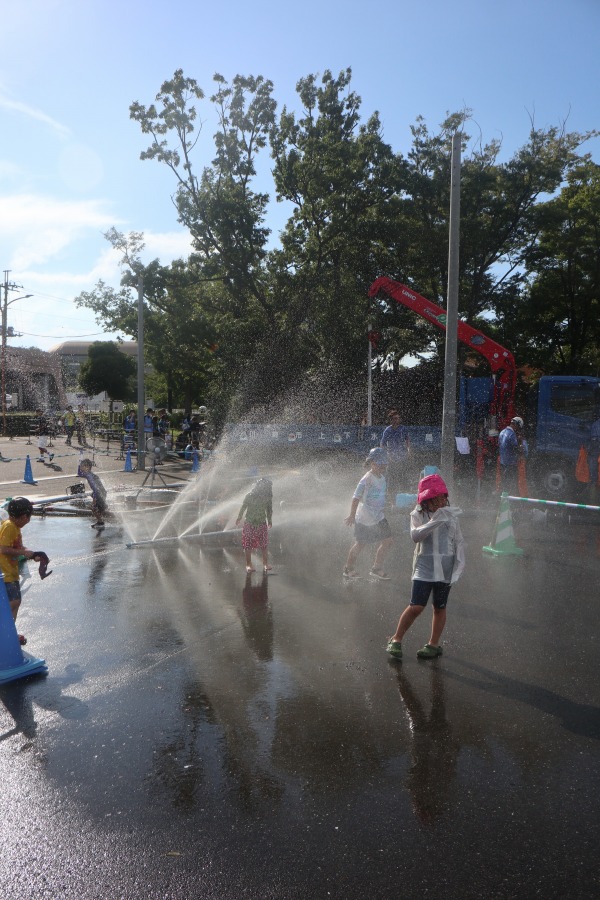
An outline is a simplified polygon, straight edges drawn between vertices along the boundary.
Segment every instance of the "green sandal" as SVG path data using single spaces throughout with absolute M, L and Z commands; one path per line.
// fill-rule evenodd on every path
M 417 651 L 417 657 L 421 659 L 434 659 L 442 656 L 443 651 L 441 646 L 434 646 L 428 643 L 424 647 Z
M 387 645 L 386 649 L 387 653 L 396 659 L 401 660 L 402 658 L 402 653 L 401 642 L 396 641 L 390 638 Z

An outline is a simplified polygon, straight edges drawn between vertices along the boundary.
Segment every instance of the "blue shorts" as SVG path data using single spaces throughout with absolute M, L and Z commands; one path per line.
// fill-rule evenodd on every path
M 373 526 L 367 526 L 355 521 L 354 532 L 356 542 L 360 544 L 367 544 L 378 543 L 391 537 L 391 530 L 387 519 L 383 518 Z
M 17 580 L 13 582 L 5 582 L 5 586 L 9 601 L 21 601 L 21 595 L 20 584 Z
M 410 604 L 412 606 L 426 606 L 430 595 L 433 589 L 433 605 L 435 609 L 445 609 L 450 591 L 451 585 L 445 582 L 429 582 L 415 579 L 412 583 L 412 590 Z

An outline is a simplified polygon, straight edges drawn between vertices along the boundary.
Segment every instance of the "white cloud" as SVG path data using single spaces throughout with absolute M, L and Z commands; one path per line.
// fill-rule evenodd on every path
M 178 232 L 168 232 L 162 233 L 144 232 L 144 238 L 145 244 L 144 257 L 149 257 L 153 259 L 158 257 L 163 265 L 166 265 L 173 260 L 182 258 L 185 259 L 192 253 L 192 240 L 189 231 L 180 231 Z
M 71 132 L 69 128 L 63 125 L 42 111 L 28 105 L 19 101 L 15 101 L 0 95 L 0 108 L 10 112 L 16 112 L 28 118 L 33 119 L 47 125 L 58 134 L 62 137 L 66 137 L 70 136 Z
M 92 231 L 100 234 L 116 222 L 114 216 L 106 211 L 101 201 L 64 201 L 32 194 L 21 194 L 0 197 L 0 235 L 10 249 L 9 269 L 18 271 L 47 263 L 80 238 Z
M 71 299 L 83 291 L 91 291 L 100 280 L 118 290 L 123 270 L 120 264 L 121 254 L 106 243 L 96 257 L 91 267 L 77 271 L 73 270 L 55 269 L 50 272 L 32 268 L 17 269 L 19 282 L 27 286 L 27 291 L 34 293 L 66 299 Z M 187 258 L 191 250 L 189 233 L 184 232 L 179 233 L 152 233 L 147 235 L 147 244 L 142 254 L 144 263 L 158 257 L 162 264 L 167 265 L 174 259 Z
M 122 274 L 121 255 L 104 239 L 103 234 L 112 226 L 128 232 L 102 201 L 66 201 L 36 194 L 22 193 L 0 198 L 0 242 L 3 246 L 10 279 L 21 287 L 14 294 L 34 294 L 33 298 L 11 305 L 10 323 L 23 337 L 13 339 L 12 345 L 29 346 L 34 345 L 47 349 L 61 340 L 83 335 L 96 335 L 102 331 L 90 310 L 76 307 L 72 300 L 81 293 L 91 291 L 100 280 L 118 290 Z M 184 230 L 163 233 L 145 232 L 142 260 L 145 264 L 157 257 L 164 266 L 177 258 L 187 258 L 191 251 L 190 234 Z

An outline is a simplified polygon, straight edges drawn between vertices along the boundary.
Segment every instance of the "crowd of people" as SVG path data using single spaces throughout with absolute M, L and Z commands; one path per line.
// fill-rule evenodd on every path
M 203 449 L 210 449 L 209 442 L 206 407 L 200 407 L 197 413 L 184 415 L 179 427 L 175 429 L 171 416 L 165 408 L 155 410 L 149 406 L 143 416 L 143 432 L 146 440 L 151 437 L 163 439 L 168 450 L 175 450 L 181 458 L 191 459 L 194 451 L 201 453 Z M 46 413 L 41 409 L 37 409 L 30 423 L 30 434 L 36 437 L 39 452 L 38 461 L 51 462 L 54 455 L 48 448 L 53 438 L 64 433 L 66 446 L 73 446 L 74 442 L 81 448 L 88 448 L 90 444 L 88 439 L 95 431 L 90 414 L 83 403 L 75 408 L 70 403 L 61 415 Z M 138 439 L 138 425 L 136 409 L 130 409 L 124 413 L 122 424 L 122 446 L 124 450 L 136 448 Z M 120 428 L 116 427 L 110 433 L 118 432 Z

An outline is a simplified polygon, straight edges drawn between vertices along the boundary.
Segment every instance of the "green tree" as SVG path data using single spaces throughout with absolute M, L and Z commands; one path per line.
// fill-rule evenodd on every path
M 143 133 L 152 136 L 151 144 L 141 155 L 141 160 L 154 159 L 168 166 L 175 176 L 177 185 L 174 201 L 180 222 L 188 228 L 192 236 L 196 253 L 195 263 L 204 279 L 221 281 L 230 288 L 233 303 L 243 303 L 253 297 L 269 316 L 271 311 L 264 285 L 262 268 L 269 231 L 265 224 L 268 195 L 253 190 L 257 154 L 266 146 L 275 111 L 275 101 L 271 98 L 272 83 L 259 76 L 236 76 L 230 85 L 219 73 L 213 76 L 217 89 L 210 99 L 218 118 L 218 129 L 214 137 L 215 156 L 210 166 L 205 166 L 198 177 L 194 167 L 193 153 L 199 136 L 195 134 L 197 111 L 193 102 L 204 99 L 204 92 L 195 80 L 184 76 L 182 70 L 177 70 L 172 79 L 164 82 L 154 104 L 146 107 L 136 101 L 130 105 L 130 117 L 139 123 Z M 166 136 L 174 140 L 174 146 L 170 147 Z
M 214 75 L 216 90 L 210 98 L 218 122 L 212 163 L 197 174 L 193 157 L 198 137 L 195 132 L 197 119 L 196 102 L 204 99 L 204 93 L 195 80 L 185 77 L 178 69 L 171 80 L 164 82 L 154 104 L 147 107 L 135 101 L 130 108 L 130 115 L 153 140 L 141 159 L 154 159 L 168 166 L 175 176 L 177 188 L 174 200 L 180 222 L 189 229 L 193 239 L 194 252 L 188 263 L 191 277 L 198 288 L 196 296 L 215 329 L 210 346 L 218 345 L 219 351 L 210 361 L 220 405 L 226 405 L 240 379 L 241 371 L 255 372 L 263 358 L 263 345 L 279 334 L 281 326 L 272 298 L 265 264 L 269 231 L 265 224 L 268 194 L 254 190 L 257 156 L 266 145 L 274 117 L 275 103 L 271 96 L 272 83 L 259 76 L 236 76 L 230 84 L 220 75 Z M 268 375 L 261 383 L 268 389 L 270 381 Z
M 578 160 L 577 150 L 593 133 L 568 132 L 558 127 L 539 129 L 532 124 L 527 142 L 505 161 L 501 161 L 501 141 L 473 144 L 467 132 L 471 110 L 449 116 L 433 134 L 421 117 L 412 128 L 413 142 L 407 158 L 406 183 L 398 218 L 398 231 L 406 237 L 398 245 L 398 256 L 387 274 L 409 284 L 429 299 L 444 307 L 447 287 L 448 231 L 451 150 L 452 136 L 458 129 L 462 134 L 460 251 L 459 284 L 459 315 L 488 333 L 501 324 L 499 338 L 502 342 L 506 309 L 514 308 L 525 281 L 526 262 L 536 234 L 535 213 L 541 197 L 555 192 Z M 417 319 L 412 313 L 392 304 L 385 318 L 396 328 L 404 329 L 406 339 L 421 350 L 442 354 L 443 335 Z
M 567 174 L 567 183 L 556 197 L 537 206 L 533 218 L 535 241 L 526 255 L 528 281 L 519 298 L 504 310 L 504 318 L 519 348 L 519 355 L 548 372 L 567 374 L 597 374 L 600 367 L 600 167 L 585 157 Z
M 200 108 L 206 97 L 197 82 L 177 70 L 148 107 L 134 101 L 129 114 L 152 140 L 140 156 L 166 165 L 174 175 L 176 214 L 192 235 L 194 251 L 189 259 L 162 268 L 157 260 L 143 268 L 148 355 L 171 393 L 218 404 L 223 413 L 232 402 L 236 417 L 258 402 L 268 408 L 286 390 L 301 394 L 301 386 L 330 376 L 362 377 L 366 363 L 366 332 L 369 321 L 381 335 L 375 364 L 380 370 L 398 369 L 405 353 L 440 356 L 443 335 L 397 304 L 368 302 L 367 287 L 379 273 L 397 277 L 443 307 L 446 293 L 451 135 L 461 129 L 463 143 L 459 314 L 503 340 L 519 306 L 523 312 L 534 295 L 522 286 L 535 280 L 535 249 L 541 226 L 537 211 L 581 160 L 577 152 L 588 135 L 532 126 L 526 144 L 505 161 L 500 142 L 473 144 L 466 131 L 471 111 L 451 114 L 434 133 L 420 117 L 412 128 L 412 148 L 405 159 L 384 142 L 377 112 L 363 121 L 360 98 L 352 89 L 349 68 L 335 77 L 329 71 L 299 79 L 297 90 L 301 114 L 284 109 L 277 119 L 272 84 L 261 76 L 236 76 L 230 83 L 217 74 L 210 102 L 217 120 L 210 165 L 199 166 Z M 103 285 L 78 300 L 94 309 L 103 322 L 135 335 L 136 310 L 131 293 L 140 269 L 135 259 L 123 276 L 121 291 L 111 292 Z M 255 187 L 258 159 L 269 144 L 273 160 L 274 198 L 291 206 L 290 216 L 276 243 L 270 244 L 266 220 L 270 194 Z M 114 231 L 112 245 L 137 250 Z
M 111 330 L 121 330 L 135 337 L 137 333 L 138 304 L 137 293 L 139 275 L 143 278 L 144 296 L 144 348 L 146 360 L 165 378 L 168 408 L 172 408 L 175 400 L 189 411 L 193 402 L 197 402 L 206 395 L 210 381 L 217 379 L 219 366 L 213 351 L 217 343 L 216 331 L 201 303 L 202 293 L 206 291 L 206 285 L 198 284 L 198 274 L 193 267 L 180 260 L 164 268 L 156 259 L 144 267 L 138 259 L 144 245 L 142 235 L 134 232 L 127 236 L 112 228 L 104 236 L 122 256 L 123 273 L 120 290 L 116 291 L 100 281 L 93 291 L 80 294 L 75 301 L 77 305 L 93 309 L 99 321 Z
M 300 80 L 296 89 L 304 112 L 299 117 L 285 108 L 272 131 L 271 141 L 277 199 L 292 204 L 292 213 L 281 235 L 281 249 L 273 254 L 270 261 L 275 277 L 274 288 L 290 334 L 302 334 L 308 354 L 303 361 L 312 366 L 334 366 L 352 373 L 364 366 L 368 304 L 366 297 L 368 285 L 386 264 L 388 246 L 393 234 L 398 197 L 402 187 L 403 164 L 383 140 L 377 112 L 361 124 L 361 98 L 350 89 L 351 69 L 347 69 L 336 77 L 326 70 L 319 82 L 314 74 Z M 395 233 L 396 240 L 402 241 L 402 234 Z
M 113 401 L 118 399 L 126 401 L 134 399 L 135 393 L 134 379 L 136 370 L 135 360 L 123 353 L 116 342 L 107 341 L 105 342 L 95 342 L 88 348 L 88 358 L 81 366 L 79 376 L 79 383 L 81 387 L 87 394 L 92 396 L 105 391 L 109 396 L 111 413 Z

